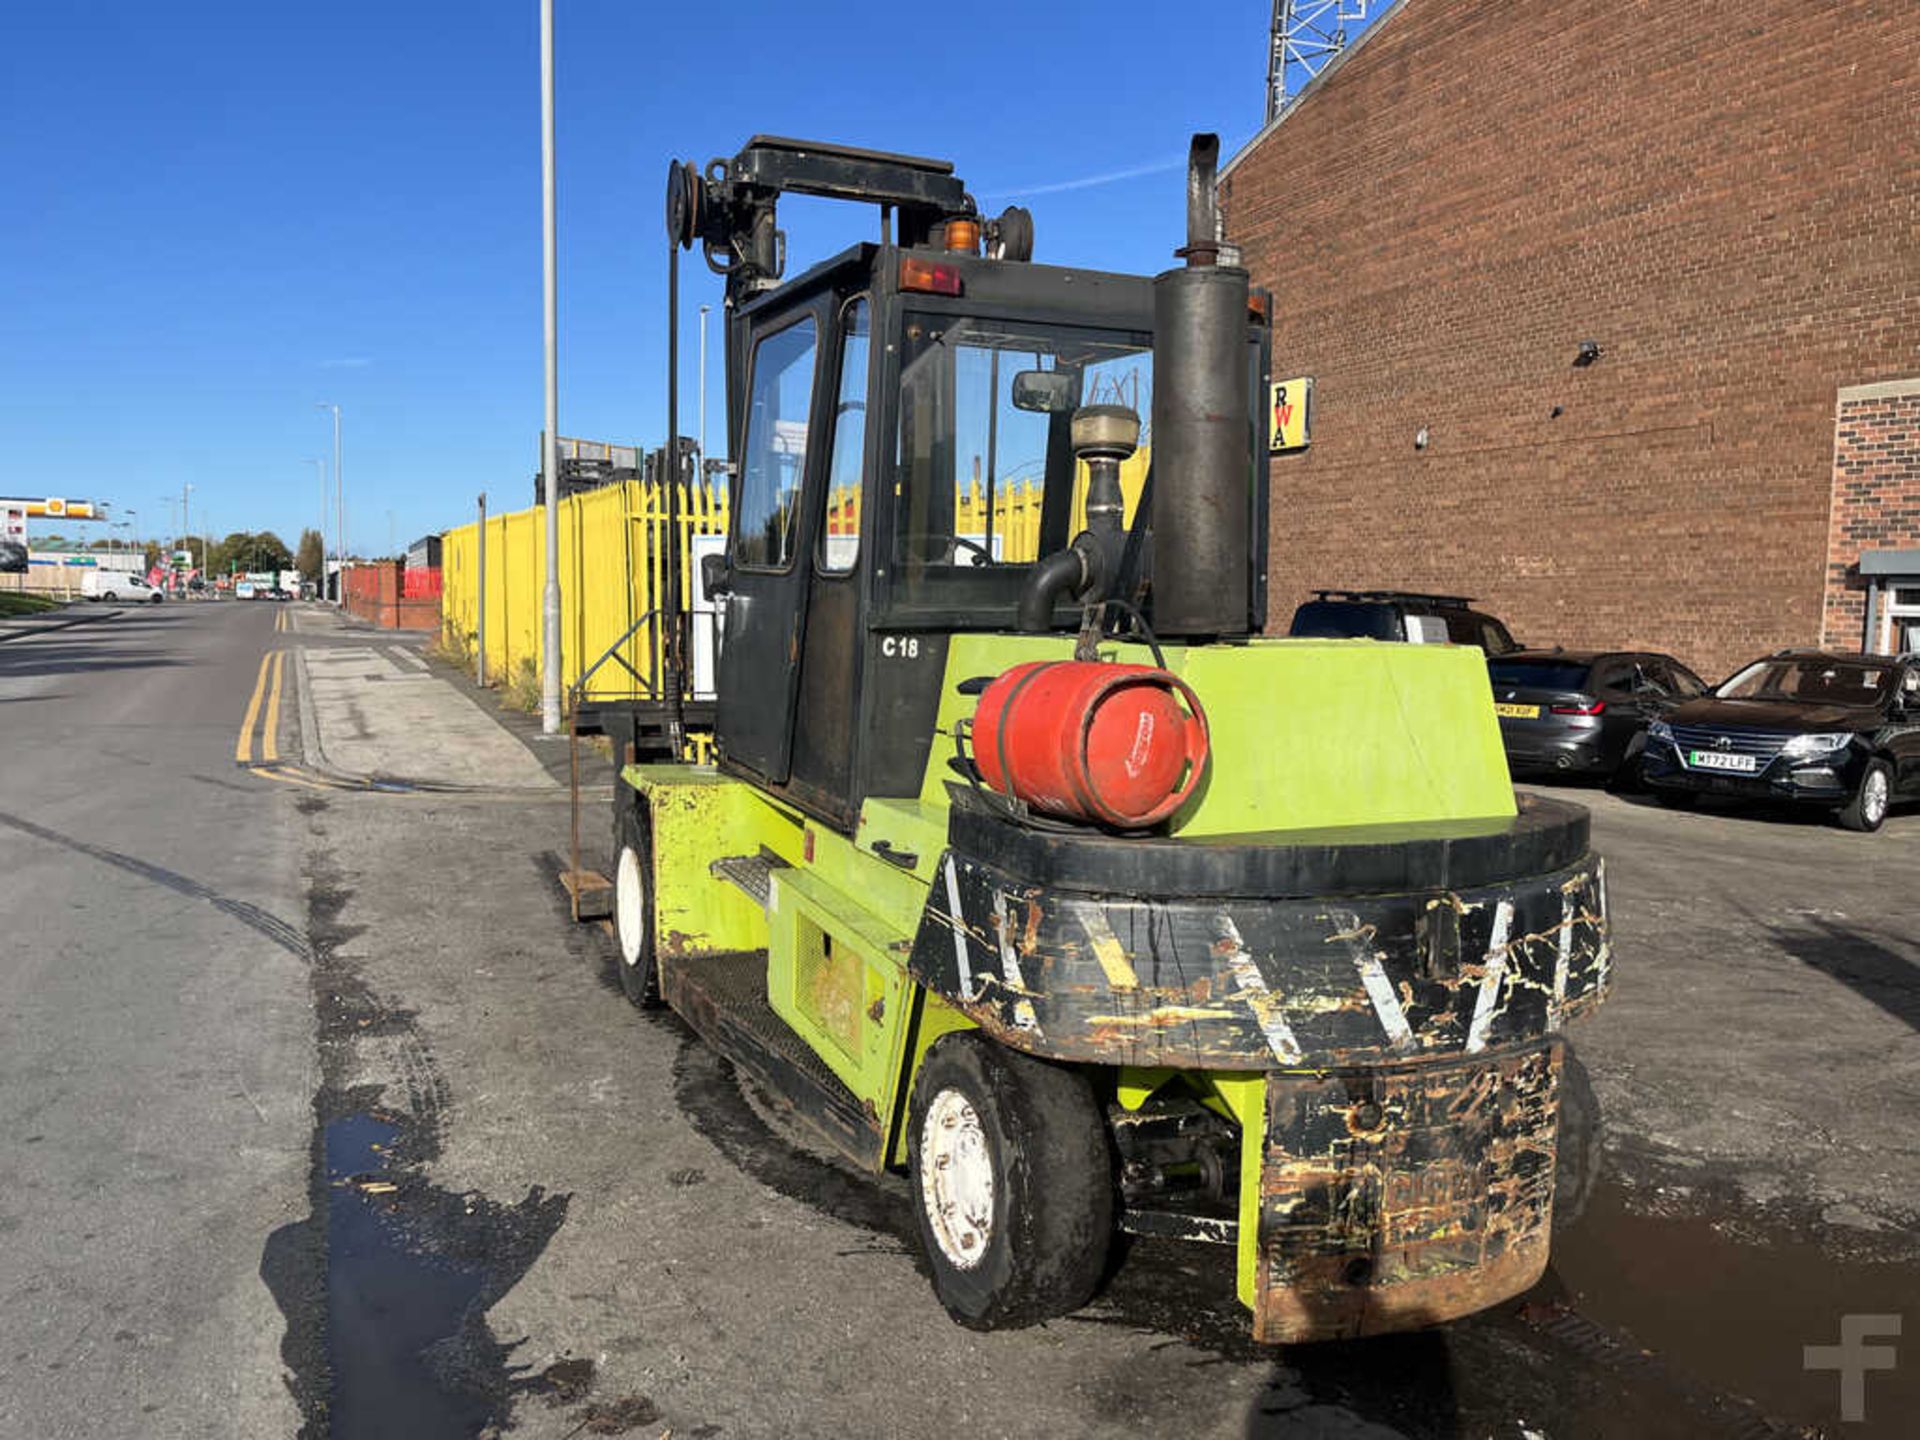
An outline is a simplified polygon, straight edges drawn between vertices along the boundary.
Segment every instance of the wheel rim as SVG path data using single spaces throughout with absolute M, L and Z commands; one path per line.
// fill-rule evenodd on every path
M 1883 819 L 1888 806 L 1889 792 L 1885 772 L 1876 769 L 1869 772 L 1863 781 L 1862 811 L 1864 818 L 1870 823 L 1877 824 Z
M 921 1199 L 936 1243 L 946 1259 L 959 1269 L 972 1269 L 980 1263 L 991 1241 L 995 1182 L 991 1152 L 978 1114 L 970 1100 L 957 1089 L 945 1089 L 935 1097 L 926 1114 L 921 1136 Z
M 639 963 L 645 944 L 646 877 L 639 856 L 632 846 L 622 848 L 617 867 L 616 882 L 616 908 L 619 945 L 624 963 L 631 968 Z

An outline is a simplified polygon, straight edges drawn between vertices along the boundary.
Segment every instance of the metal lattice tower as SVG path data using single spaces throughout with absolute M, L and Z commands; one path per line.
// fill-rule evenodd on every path
M 1368 0 L 1274 0 L 1268 82 L 1267 119 L 1272 120 L 1296 98 L 1300 90 L 1345 48 L 1347 41 L 1346 24 L 1366 20 Z

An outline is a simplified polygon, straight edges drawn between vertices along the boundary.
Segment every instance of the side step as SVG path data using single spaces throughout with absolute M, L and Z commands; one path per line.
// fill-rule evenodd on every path
M 883 1168 L 887 1128 L 774 1012 L 766 997 L 767 952 L 758 951 L 663 959 L 661 985 L 663 998 L 706 1042 L 759 1082 L 772 1098 L 797 1114 L 848 1160 L 870 1171 Z M 731 861 L 714 862 L 715 873 Z
M 767 851 L 758 855 L 725 857 L 711 862 L 709 869 L 711 875 L 733 885 L 747 895 L 765 912 L 771 910 L 772 874 L 775 869 L 789 868 L 787 862 Z

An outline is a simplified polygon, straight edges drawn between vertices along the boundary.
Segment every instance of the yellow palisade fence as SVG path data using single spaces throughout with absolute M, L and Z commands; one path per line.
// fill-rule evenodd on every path
M 565 497 L 559 504 L 563 685 L 570 693 L 584 668 L 593 664 L 634 624 L 657 608 L 664 581 L 667 519 L 664 491 L 656 484 L 633 480 Z M 538 675 L 545 568 L 540 509 L 489 516 L 486 525 L 486 657 L 489 676 L 509 686 L 522 674 Z M 468 654 L 479 635 L 478 523 L 447 531 L 443 539 L 443 637 L 450 648 Z M 995 486 L 991 529 L 1001 561 L 1029 562 L 1038 556 L 1043 487 L 1036 481 L 1014 477 Z M 690 554 L 692 536 L 727 532 L 726 491 L 694 486 L 681 489 L 680 519 L 682 554 Z M 654 687 L 659 683 L 661 634 L 657 622 L 648 621 L 620 645 L 620 656 Z M 956 495 L 955 533 L 982 539 L 988 532 L 985 498 L 978 482 L 962 483 Z M 584 693 L 590 701 L 650 694 L 615 660 L 597 670 Z M 840 489 L 828 497 L 827 527 L 832 535 L 858 535 L 862 508 L 857 490 Z M 1145 446 L 1122 466 L 1121 480 L 1129 525 L 1137 506 L 1150 459 Z M 1070 535 L 1084 526 L 1086 467 L 1077 467 Z M 692 603 L 692 565 L 682 575 L 682 607 Z
M 667 504 L 662 486 L 631 480 L 565 497 L 558 506 L 562 682 L 570 694 L 585 668 L 594 664 L 633 625 L 658 607 L 665 583 Z M 486 660 L 490 678 L 509 685 L 522 673 L 540 673 L 541 608 L 546 576 L 541 511 L 537 507 L 489 517 L 486 523 Z M 443 538 L 442 636 L 449 647 L 467 653 L 477 644 L 480 626 L 478 523 L 449 530 Z M 659 682 L 661 633 L 657 621 L 648 621 L 620 645 L 619 656 L 647 680 L 644 688 L 614 659 L 599 667 L 583 694 L 593 701 L 646 695 Z M 726 495 L 703 486 L 682 487 L 679 500 L 680 554 L 691 554 L 691 536 L 726 533 Z M 691 565 L 682 573 L 682 607 L 692 603 Z

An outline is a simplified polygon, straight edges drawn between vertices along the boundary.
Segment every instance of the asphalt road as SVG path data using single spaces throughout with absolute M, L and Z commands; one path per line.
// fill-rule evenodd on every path
M 1277 1352 L 1251 1346 L 1223 1252 L 1169 1243 L 1136 1243 L 1088 1310 L 1031 1331 L 979 1335 L 951 1325 L 919 1270 L 905 1185 L 843 1171 L 670 1018 L 636 1012 L 619 996 L 609 938 L 569 920 L 554 875 L 568 827 L 564 795 L 356 789 L 234 765 L 242 714 L 263 693 L 248 754 L 263 759 L 275 648 L 368 645 L 302 608 L 212 604 L 129 614 L 37 639 L 0 641 L 6 777 L 0 812 L 0 1070 L 9 1163 L 0 1185 L 0 1435 L 448 1436 L 865 1436 L 1550 1437 L 1897 1434 L 1920 1401 L 1920 1359 L 1869 1379 L 1869 1422 L 1841 1422 L 1837 1377 L 1802 1366 L 1802 1347 L 1837 1341 L 1843 1314 L 1898 1314 L 1920 1336 L 1920 946 L 1920 812 L 1863 838 L 1790 817 L 1686 813 L 1583 790 L 1610 873 L 1618 962 L 1613 998 L 1576 1036 L 1607 1113 L 1607 1172 L 1588 1216 L 1557 1239 L 1554 1269 L 1526 1302 L 1421 1335 Z M 329 666 L 366 687 L 337 713 L 375 717 L 394 681 L 384 666 Z M 300 753 L 290 694 L 276 735 L 283 756 Z M 607 829 L 604 796 L 586 810 L 590 847 Z M 551 769 L 565 752 L 525 739 Z
M 250 780 L 234 768 L 235 737 L 275 621 L 268 607 L 180 603 L 86 616 L 92 623 L 0 640 L 0 1135 L 0 1435 L 24 1437 L 285 1436 L 298 1422 L 278 1359 L 280 1314 L 259 1276 L 263 1236 L 306 1211 L 315 1052 L 299 871 L 302 847 L 289 788 Z

